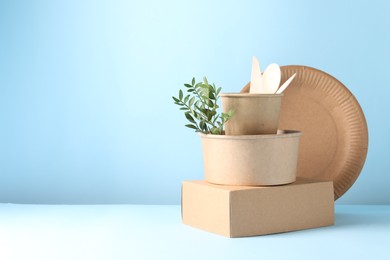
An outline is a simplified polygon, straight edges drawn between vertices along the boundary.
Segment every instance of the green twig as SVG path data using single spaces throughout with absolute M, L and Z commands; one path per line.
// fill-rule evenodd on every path
M 207 134 L 223 134 L 223 125 L 233 116 L 233 111 L 229 111 L 228 113 L 218 113 L 218 109 L 219 107 L 217 103 L 219 99 L 219 94 L 222 88 L 216 88 L 215 84 L 211 85 L 208 82 L 206 77 L 204 77 L 204 81 L 195 84 L 195 78 L 192 79 L 191 84 L 183 84 L 187 89 L 187 93 L 184 97 L 184 92 L 180 89 L 177 97 L 172 97 L 175 104 L 181 107 L 180 110 L 185 111 L 185 117 L 191 123 L 185 126 L 193 129 L 197 132 L 201 132 Z

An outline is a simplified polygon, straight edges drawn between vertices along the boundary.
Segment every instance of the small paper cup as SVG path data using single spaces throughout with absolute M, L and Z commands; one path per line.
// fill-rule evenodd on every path
M 225 123 L 225 131 L 226 135 L 246 135 L 269 134 L 276 134 L 278 127 L 281 103 L 283 94 L 260 94 L 238 93 L 224 93 L 220 95 L 222 99 L 222 109 L 225 113 L 230 110 L 234 110 L 234 113 L 231 119 Z

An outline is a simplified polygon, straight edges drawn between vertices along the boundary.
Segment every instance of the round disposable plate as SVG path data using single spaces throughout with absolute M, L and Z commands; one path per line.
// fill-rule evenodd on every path
M 365 117 L 359 103 L 348 89 L 339 81 L 330 75 L 319 70 L 305 66 L 282 66 L 282 83 L 295 73 L 298 73 L 291 84 L 284 92 L 279 125 L 279 129 L 292 129 L 301 131 L 302 135 L 300 143 L 297 176 L 321 180 L 332 180 L 334 184 L 334 194 L 335 200 L 342 196 L 355 182 L 361 171 L 366 158 L 368 146 L 368 132 Z M 240 92 L 249 92 L 249 82 Z

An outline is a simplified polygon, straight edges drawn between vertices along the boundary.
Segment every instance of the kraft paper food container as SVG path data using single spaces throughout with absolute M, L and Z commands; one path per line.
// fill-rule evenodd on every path
M 222 109 L 225 113 L 230 110 L 234 110 L 234 113 L 232 117 L 225 125 L 225 131 L 226 135 L 246 135 L 269 134 L 276 134 L 278 127 L 281 103 L 283 94 L 260 94 L 238 93 L 223 93 L 220 95 L 222 99 Z
M 279 130 L 277 134 L 269 135 L 243 135 L 239 136 L 229 135 L 210 135 L 201 134 L 204 165 L 204 173 L 206 181 L 216 184 L 229 185 L 248 185 L 252 186 L 259 185 L 279 185 L 291 183 L 296 180 L 296 175 L 299 145 L 301 132 L 290 130 Z
M 228 186 L 211 184 L 205 181 L 184 181 L 182 185 L 182 220 L 184 224 L 210 232 L 229 237 L 237 237 L 254 236 L 313 228 L 328 226 L 334 224 L 334 212 L 333 185 L 332 181 L 321 181 L 302 178 L 297 178 L 297 181 L 291 184 L 271 187 L 259 186 Z

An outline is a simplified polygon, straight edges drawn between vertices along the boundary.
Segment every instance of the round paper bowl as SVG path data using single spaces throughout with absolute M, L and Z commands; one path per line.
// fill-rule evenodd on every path
M 227 185 L 242 185 L 257 186 L 280 185 L 294 182 L 296 177 L 299 143 L 301 132 L 289 130 L 279 130 L 277 134 L 265 135 L 244 135 L 238 136 L 201 134 L 204 165 L 204 173 L 206 181 L 216 184 Z

